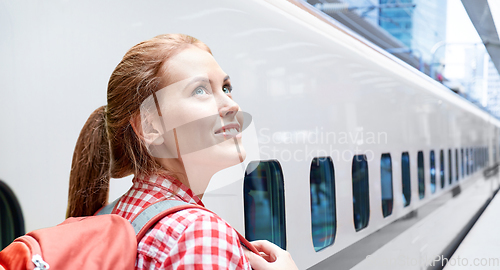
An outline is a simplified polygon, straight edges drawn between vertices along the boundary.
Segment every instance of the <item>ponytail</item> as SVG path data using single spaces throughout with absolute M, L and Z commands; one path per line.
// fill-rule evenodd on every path
M 70 176 L 67 217 L 90 216 L 107 203 L 108 197 L 109 183 L 110 175 L 109 171 L 110 165 L 110 153 L 105 121 L 105 107 L 103 106 L 93 112 L 85 124 L 78 138 L 73 156 Z

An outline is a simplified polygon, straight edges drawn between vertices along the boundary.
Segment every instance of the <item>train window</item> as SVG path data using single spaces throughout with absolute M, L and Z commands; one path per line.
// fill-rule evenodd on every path
M 471 176 L 474 172 L 474 169 L 473 165 L 474 161 L 474 155 L 473 148 L 470 148 L 469 156 L 470 160 L 469 159 L 470 172 Z
M 483 167 L 487 167 L 488 165 L 488 147 L 485 146 L 484 149 L 484 162 Z
M 458 149 L 455 149 L 455 180 L 458 181 L 459 179 L 459 160 Z
M 488 165 L 488 160 L 489 162 L 488 157 L 489 159 L 488 152 L 488 147 L 485 147 L 484 150 L 484 167 L 487 167 Z
M 335 195 L 335 180 L 333 163 L 331 157 L 317 157 L 311 162 L 310 175 L 310 193 L 311 213 L 312 235 L 313 243 L 315 251 L 319 251 L 333 244 L 335 237 L 336 228 Z
M 476 172 L 476 154 L 477 152 L 475 148 L 471 148 L 471 172 L 474 173 Z
M 392 214 L 393 204 L 393 195 L 392 166 L 391 155 L 388 153 L 382 154 L 380 167 L 381 171 L 381 182 L 382 208 L 383 216 L 386 217 Z
M 483 167 L 483 169 L 486 164 L 486 148 L 482 147 L 484 148 L 481 148 L 481 167 Z
M 492 150 L 493 148 L 492 156 L 493 154 L 493 164 L 496 164 L 497 162 L 497 153 L 496 155 L 497 150 L 495 146 L 493 146 Z
M 475 171 L 476 171 L 480 168 L 481 164 L 480 152 L 480 148 L 478 147 L 476 148 L 475 149 L 475 161 L 476 159 L 475 166 Z
M 424 156 L 422 151 L 420 151 L 419 150 L 417 159 L 418 171 L 418 184 L 419 198 L 421 199 L 425 197 L 425 177 L 424 160 Z
M 486 149 L 484 146 L 482 149 L 482 167 L 485 167 L 486 163 Z
M 482 149 L 483 148 L 479 147 L 477 149 L 477 167 L 479 170 L 482 166 Z
M 493 164 L 496 164 L 497 162 L 497 149 L 494 145 L 493 148 L 493 154 L 492 152 L 493 156 Z
M 466 177 L 465 176 L 465 172 L 464 157 L 464 150 L 465 149 L 461 148 L 461 170 L 462 178 Z
M 466 168 L 465 173 L 467 175 L 469 175 L 470 171 L 469 160 L 469 148 L 465 148 L 465 170 Z
M 489 166 L 490 164 L 490 147 L 489 149 L 487 145 L 486 148 L 483 150 L 487 153 L 484 153 L 484 154 L 486 158 L 486 164 L 484 165 Z
M 435 193 L 436 187 L 436 179 L 435 160 L 435 154 L 434 150 L 431 150 L 430 153 L 430 185 L 431 193 Z
M 411 180 L 410 173 L 410 163 L 409 156 L 408 152 L 403 152 L 402 155 L 401 160 L 402 182 L 403 203 L 404 207 L 408 206 L 410 204 L 411 200 L 411 185 L 410 178 Z
M 368 165 L 366 155 L 355 155 L 352 162 L 352 176 L 353 198 L 353 210 L 354 224 L 356 231 L 358 231 L 364 228 L 368 225 L 370 213 L 369 196 L 369 182 Z
M 479 149 L 478 147 L 478 167 L 479 169 L 482 168 L 483 164 L 483 150 L 481 146 Z
M 482 155 L 481 150 L 482 149 L 478 147 L 476 150 L 477 154 L 476 156 L 477 160 L 476 168 L 477 170 L 481 168 L 482 164 L 481 165 L 482 160 L 481 155 Z
M 476 172 L 480 165 L 479 150 L 479 148 L 475 148 L 473 149 L 474 153 L 474 172 Z
M 470 148 L 470 164 L 471 168 L 470 169 L 472 175 L 475 172 L 474 167 L 475 159 L 474 154 L 475 156 L 475 152 L 473 148 Z
M 443 189 L 445 185 L 445 175 L 444 173 L 445 171 L 444 166 L 445 168 L 444 155 L 444 151 L 442 150 L 440 150 L 440 177 L 441 189 Z
M 20 205 L 16 197 L 11 189 L 4 182 L 0 181 L 0 250 L 1 250 L 11 243 L 14 239 L 24 234 L 24 221 Z
M 482 150 L 482 167 L 484 168 L 486 165 L 486 147 L 483 147 Z
M 450 181 L 448 181 L 451 186 L 452 182 L 453 176 L 452 173 L 452 163 L 453 165 L 452 158 L 452 152 L 450 148 L 448 151 L 448 180 Z
M 260 239 L 264 239 L 274 243 L 284 249 L 286 248 L 286 233 L 284 195 L 284 187 L 282 170 L 278 161 L 270 160 L 272 161 L 254 161 L 250 162 L 245 173 L 244 184 L 244 200 L 245 228 L 246 238 L 251 241 Z
M 478 167 L 479 169 L 482 168 L 483 164 L 483 150 L 481 146 L 479 149 L 478 147 Z
M 484 154 L 483 149 L 481 146 L 479 149 L 478 147 L 479 153 L 478 152 L 479 162 L 479 168 L 482 168 L 483 166 Z
M 473 163 L 474 168 L 474 172 L 476 172 L 479 167 L 479 161 L 480 163 L 479 156 L 479 149 L 477 148 L 475 148 L 473 149 L 474 153 L 474 165 Z
M 481 168 L 484 167 L 485 160 L 484 149 L 482 146 L 480 149 L 480 161 L 481 159 L 480 166 Z

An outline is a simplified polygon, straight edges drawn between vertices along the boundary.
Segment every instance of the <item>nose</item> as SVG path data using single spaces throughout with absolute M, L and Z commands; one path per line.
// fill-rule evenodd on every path
M 222 94 L 218 101 L 218 108 L 220 117 L 223 118 L 229 116 L 234 116 L 239 109 L 239 105 L 231 98 L 225 94 Z

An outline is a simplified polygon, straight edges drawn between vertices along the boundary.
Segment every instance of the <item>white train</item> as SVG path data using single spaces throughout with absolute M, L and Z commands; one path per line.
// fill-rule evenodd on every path
M 81 1 L 12 1 L 0 0 L 0 83 L 2 94 L 0 101 L 1 138 L 0 143 L 0 244 L 5 245 L 16 234 L 54 225 L 64 220 L 71 160 L 75 143 L 82 126 L 92 111 L 106 102 L 106 89 L 109 76 L 128 48 L 141 41 L 162 33 L 185 33 L 196 37 L 208 44 L 220 65 L 232 78 L 234 98 L 254 119 L 242 137 L 248 154 L 243 166 L 229 168 L 215 175 L 204 198 L 206 204 L 249 238 L 268 238 L 290 251 L 300 269 L 421 269 L 431 267 L 436 258 L 449 255 L 499 186 L 498 176 L 485 178 L 483 172 L 491 169 L 498 159 L 500 122 L 453 92 L 337 24 L 305 3 L 297 0 L 179 1 Z M 112 180 L 110 200 L 118 197 L 129 188 L 129 178 Z

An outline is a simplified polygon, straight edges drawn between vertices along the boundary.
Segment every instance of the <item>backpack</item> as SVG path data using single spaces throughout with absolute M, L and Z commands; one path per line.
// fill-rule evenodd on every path
M 69 218 L 57 226 L 33 231 L 16 239 L 0 252 L 0 270 L 14 270 L 23 269 L 38 270 L 53 269 L 57 270 L 66 269 L 117 269 L 130 270 L 134 269 L 137 253 L 137 245 L 148 230 L 164 217 L 184 209 L 197 208 L 214 213 L 203 207 L 174 200 L 162 200 L 155 203 L 142 210 L 132 222 L 111 213 L 119 199 L 104 207 L 94 216 L 85 217 Z M 237 232 L 241 244 L 254 253 L 260 254 L 242 235 Z

